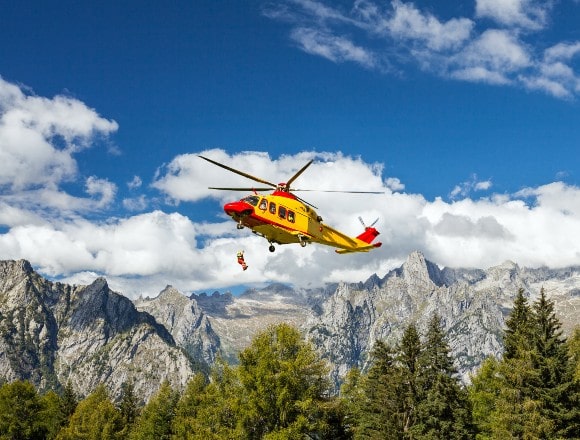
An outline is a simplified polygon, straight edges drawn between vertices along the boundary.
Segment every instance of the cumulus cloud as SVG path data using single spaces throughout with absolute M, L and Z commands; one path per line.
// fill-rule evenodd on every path
M 277 246 L 276 253 L 267 252 L 268 242 L 245 229 L 237 231 L 235 223 L 223 215 L 213 221 L 195 222 L 179 212 L 143 211 L 149 207 L 144 193 L 124 199 L 125 215 L 112 214 L 118 188 L 103 175 L 81 179 L 74 156 L 82 148 L 91 148 L 95 139 L 116 130 L 116 124 L 103 118 L 80 102 L 61 97 L 51 100 L 24 93 L 21 88 L 3 80 L 0 127 L 0 153 L 5 160 L 22 161 L 21 176 L 5 177 L 0 186 L 0 258 L 26 258 L 45 275 L 68 282 L 89 282 L 97 276 L 105 275 L 113 288 L 130 296 L 155 295 L 168 283 L 185 292 L 227 288 L 242 284 L 257 285 L 274 280 L 311 288 L 331 281 L 361 282 L 373 273 L 381 275 L 400 264 L 412 250 L 421 250 L 432 262 L 451 267 L 490 267 L 509 259 L 525 266 L 559 267 L 579 264 L 580 244 L 573 240 L 580 227 L 580 188 L 557 181 L 509 194 L 494 194 L 491 179 L 480 179 L 475 174 L 452 190 L 449 202 L 439 198 L 429 202 L 420 194 L 405 193 L 405 183 L 395 176 L 385 176 L 385 164 L 367 162 L 361 158 L 334 152 L 307 151 L 275 157 L 260 151 L 248 151 L 232 154 L 220 148 L 177 156 L 157 170 L 153 185 L 171 205 L 208 210 L 206 200 L 230 201 L 240 199 L 240 192 L 208 190 L 208 186 L 253 188 L 264 185 L 216 166 L 197 156 L 202 155 L 275 184 L 289 179 L 310 160 L 315 160 L 293 184 L 295 190 L 374 191 L 379 194 L 343 194 L 308 191 L 299 194 L 315 206 L 326 223 L 349 235 L 361 233 L 360 215 L 368 225 L 375 220 L 383 246 L 367 254 L 337 255 L 332 248 L 314 244 L 303 248 L 297 245 Z M 579 53 L 574 45 L 553 46 L 544 56 L 547 61 L 564 61 Z M 244 248 L 251 270 L 241 272 L 235 261 L 236 250 Z M 85 197 L 64 192 L 62 183 L 71 180 L 85 191 Z M 129 191 L 142 187 L 141 179 L 136 177 L 129 182 Z M 30 141 L 23 153 L 17 148 L 21 140 Z M 508 51 L 511 65 L 521 58 Z M 33 176 L 26 167 L 34 168 L 40 175 Z M 71 107 L 84 116 L 70 114 Z
M 312 55 L 323 57 L 335 63 L 350 62 L 356 63 L 367 69 L 375 69 L 382 72 L 400 72 L 413 64 L 425 71 L 450 79 L 506 86 L 514 86 L 546 93 L 557 98 L 570 99 L 580 94 L 580 75 L 573 60 L 579 52 L 580 41 L 556 41 L 546 49 L 546 41 L 551 41 L 544 34 L 551 24 L 550 16 L 556 3 L 536 0 L 477 0 L 473 17 L 440 18 L 431 10 L 421 9 L 412 2 L 397 0 L 385 3 L 369 0 L 354 0 L 350 9 L 315 0 L 281 0 L 270 4 L 265 14 L 272 19 L 287 22 L 291 27 L 289 34 L 301 50 Z
M 100 117 L 95 111 L 76 99 L 58 95 L 52 99 L 45 98 L 25 93 L 19 86 L 8 82 L 0 77 L 0 186 L 9 186 L 15 190 L 28 189 L 37 186 L 48 186 L 55 187 L 64 181 L 73 179 L 77 172 L 77 165 L 73 154 L 90 146 L 96 136 L 109 134 L 117 130 L 117 123 Z
M 263 152 L 244 152 L 232 154 L 215 148 L 198 153 L 271 182 L 285 181 L 311 159 L 316 161 L 293 183 L 297 189 L 374 190 L 383 194 L 340 194 L 309 192 L 301 194 L 317 207 L 325 222 L 348 234 L 355 235 L 362 231 L 359 216 L 368 224 L 375 220 L 384 246 L 367 254 L 337 255 L 331 248 L 320 245 L 302 247 L 295 245 L 277 246 L 276 252 L 270 254 L 267 241 L 246 229 L 239 231 L 230 219 L 196 223 L 182 214 L 157 211 L 105 221 L 96 221 L 85 218 L 55 218 L 39 215 L 3 202 L 0 206 L 0 219 L 10 230 L 0 235 L 2 258 L 27 258 L 44 273 L 64 280 L 79 282 L 98 275 L 105 275 L 113 288 L 131 296 L 155 295 L 168 283 L 186 292 L 222 289 L 242 284 L 258 285 L 272 281 L 288 282 L 303 287 L 315 287 L 327 282 L 362 281 L 373 273 L 381 275 L 400 264 L 411 251 L 420 250 L 432 261 L 448 267 L 489 267 L 510 259 L 526 266 L 563 266 L 577 264 L 580 258 L 580 245 L 569 239 L 580 228 L 580 188 L 557 182 L 522 190 L 514 194 L 489 194 L 492 181 L 478 179 L 475 175 L 460 185 L 468 195 L 459 200 L 444 201 L 440 197 L 430 202 L 419 194 L 393 192 L 393 181 L 403 190 L 403 185 L 398 179 L 383 175 L 385 166 L 335 152 L 306 152 L 274 158 Z M 208 186 L 253 186 L 251 180 L 215 166 L 192 154 L 179 156 L 159 170 L 154 185 L 176 203 L 200 206 L 207 198 L 216 198 L 223 202 L 241 197 L 239 193 L 207 190 Z M 242 273 L 235 261 L 235 252 L 244 248 L 251 269 Z M 488 196 L 475 199 L 467 197 L 472 192 Z

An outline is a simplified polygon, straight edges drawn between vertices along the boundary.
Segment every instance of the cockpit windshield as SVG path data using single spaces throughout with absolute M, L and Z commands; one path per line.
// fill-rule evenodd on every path
M 254 195 L 244 198 L 243 200 L 253 206 L 257 206 L 258 203 L 261 197 Z

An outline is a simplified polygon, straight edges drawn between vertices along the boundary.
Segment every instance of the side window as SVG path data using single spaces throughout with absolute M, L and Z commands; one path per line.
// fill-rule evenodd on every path
M 295 221 L 295 215 L 293 211 L 289 210 L 288 213 L 287 218 L 289 222 L 294 223 Z
M 269 209 L 270 213 L 275 214 L 276 212 L 276 204 L 274 202 L 270 202 L 269 207 Z
M 263 198 L 260 203 L 259 208 L 261 210 L 266 210 L 267 208 L 267 200 L 264 198 Z
M 285 207 L 281 206 L 279 208 L 278 214 L 280 218 L 285 219 L 287 211 Z

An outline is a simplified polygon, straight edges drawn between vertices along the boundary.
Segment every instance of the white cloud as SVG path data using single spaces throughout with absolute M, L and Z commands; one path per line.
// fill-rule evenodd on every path
M 506 77 L 509 73 L 520 70 L 530 65 L 530 59 L 526 50 L 518 40 L 512 35 L 507 32 L 499 30 L 488 30 L 481 34 L 478 38 L 468 45 L 453 59 L 453 63 L 464 69 L 484 69 L 489 72 L 497 74 L 500 77 Z
M 373 273 L 382 275 L 402 262 L 411 251 L 420 250 L 431 260 L 442 265 L 454 267 L 489 267 L 510 259 L 526 266 L 561 266 L 577 264 L 580 259 L 580 245 L 571 239 L 580 227 L 580 188 L 558 182 L 509 194 L 470 199 L 471 192 L 490 191 L 492 183 L 474 176 L 457 187 L 466 194 L 460 201 L 446 202 L 439 198 L 431 202 L 420 195 L 392 192 L 392 183 L 399 179 L 382 176 L 383 166 L 338 153 L 322 152 L 306 152 L 274 158 L 262 152 L 247 152 L 230 155 L 222 150 L 210 150 L 199 153 L 272 182 L 287 180 L 310 159 L 317 159 L 295 182 L 295 188 L 385 191 L 382 195 L 301 193 L 316 206 L 326 222 L 347 234 L 356 235 L 362 230 L 358 217 L 369 223 L 378 218 L 377 225 L 384 246 L 367 254 L 337 255 L 332 248 L 315 244 L 302 248 L 297 245 L 279 245 L 274 253 L 267 252 L 268 243 L 246 229 L 239 231 L 231 220 L 196 224 L 182 214 L 157 211 L 101 222 L 76 217 L 62 218 L 39 215 L 5 202 L 0 204 L 0 221 L 9 226 L 9 230 L 0 235 L 1 258 L 27 258 L 44 273 L 65 280 L 86 280 L 98 275 L 105 275 L 113 288 L 131 296 L 155 295 L 168 283 L 186 292 L 222 289 L 241 284 L 256 285 L 274 280 L 292 283 L 305 287 L 340 281 L 363 281 Z M 208 197 L 218 197 L 223 200 L 239 199 L 240 194 L 207 190 L 208 186 L 252 186 L 252 181 L 217 167 L 192 154 L 178 156 L 160 172 L 155 184 L 171 198 L 196 206 Z M 244 249 L 250 269 L 242 273 L 234 258 L 237 249 Z
M 419 10 L 411 3 L 407 3 L 397 0 L 392 2 L 394 13 L 386 23 L 389 35 L 397 39 L 420 41 L 426 47 L 437 51 L 456 48 L 461 46 L 470 36 L 474 23 L 470 20 L 465 18 L 453 19 L 446 22 L 442 22 L 433 15 Z
M 376 218 L 383 247 L 366 254 L 337 255 L 332 248 L 314 244 L 305 248 L 295 245 L 278 246 L 274 254 L 267 251 L 268 243 L 248 230 L 237 230 L 233 221 L 195 222 L 179 213 L 170 214 L 158 210 L 104 221 L 85 216 L 94 210 L 104 210 L 113 203 L 117 187 L 105 178 L 92 176 L 79 183 L 73 154 L 81 146 L 88 148 L 95 133 L 107 134 L 117 126 L 101 118 L 81 103 L 73 103 L 92 123 L 76 124 L 43 114 L 44 110 L 67 118 L 66 104 L 51 106 L 50 100 L 39 98 L 33 107 L 43 107 L 43 111 L 30 111 L 24 103 L 33 98 L 23 94 L 19 87 L 2 81 L 2 120 L 0 125 L 0 150 L 5 157 L 15 158 L 20 135 L 24 140 L 33 139 L 29 145 L 30 153 L 19 156 L 29 166 L 42 171 L 40 179 L 25 175 L 18 185 L 6 178 L 0 195 L 0 258 L 26 258 L 43 273 L 63 280 L 89 280 L 92 276 L 105 275 L 113 288 L 135 297 L 139 294 L 156 295 L 168 283 L 184 291 L 227 288 L 241 283 L 254 285 L 274 280 L 315 287 L 324 282 L 363 281 L 374 272 L 380 275 L 400 264 L 412 250 L 422 250 L 428 259 L 447 267 L 488 267 L 509 259 L 527 266 L 547 265 L 554 267 L 579 264 L 580 243 L 572 239 L 580 228 L 580 188 L 559 182 L 525 189 L 515 194 L 488 194 L 493 186 L 490 179 L 479 179 L 475 174 L 455 188 L 451 202 L 438 198 L 430 203 L 421 195 L 400 192 L 405 187 L 396 176 L 383 176 L 384 166 L 340 153 L 307 151 L 275 158 L 264 152 L 252 151 L 230 154 L 220 149 L 207 150 L 200 154 L 273 183 L 287 180 L 313 158 L 316 161 L 294 182 L 293 188 L 311 190 L 380 191 L 382 194 L 334 194 L 309 192 L 300 195 L 317 206 L 326 223 L 352 236 L 361 232 L 360 216 L 369 224 Z M 208 197 L 224 202 L 241 198 L 240 192 L 208 190 L 210 186 L 250 188 L 262 185 L 200 159 L 197 154 L 180 155 L 159 169 L 153 185 L 174 202 L 191 204 L 195 210 Z M 88 197 L 77 197 L 59 189 L 64 178 L 77 178 L 77 183 L 84 184 Z M 576 49 L 557 47 L 546 56 L 552 62 L 576 55 Z M 145 209 L 147 201 L 142 195 L 127 199 L 123 202 L 127 209 Z M 245 249 L 250 270 L 242 272 L 234 259 L 237 249 Z M 511 65 L 518 57 L 508 50 Z M 136 189 L 141 179 L 131 181 Z
M 574 70 L 571 64 L 573 60 L 580 52 L 580 42 L 573 43 L 559 43 L 545 50 L 542 60 L 538 62 L 538 67 L 535 72 L 528 75 L 522 75 L 521 80 L 529 89 L 540 90 L 559 98 L 568 99 L 573 98 L 580 89 L 580 76 Z
M 538 30 L 543 28 L 546 24 L 548 13 L 552 2 L 543 0 L 476 0 L 476 15 L 481 18 L 489 18 L 502 25 L 519 27 L 531 30 Z
M 129 211 L 144 211 L 148 207 L 149 203 L 145 195 L 141 195 L 137 197 L 127 198 L 122 200 L 123 207 Z
M 318 55 L 334 62 L 343 62 L 350 61 L 355 62 L 367 68 L 372 68 L 377 65 L 374 54 L 370 51 L 362 47 L 356 45 L 351 41 L 344 37 L 339 37 L 309 28 L 297 28 L 292 31 L 291 38 L 306 52 L 314 55 Z
M 413 64 L 425 71 L 442 77 L 491 85 L 512 86 L 545 93 L 564 100 L 577 97 L 580 92 L 580 76 L 571 61 L 580 51 L 580 42 L 556 41 L 549 49 L 544 47 L 551 37 L 543 34 L 550 23 L 550 14 L 557 3 L 550 1 L 528 0 L 477 0 L 474 17 L 452 17 L 444 20 L 431 12 L 408 1 L 394 0 L 386 4 L 371 0 L 355 0 L 350 10 L 315 0 L 281 0 L 270 5 L 267 16 L 273 19 L 285 21 L 291 25 L 290 36 L 302 51 L 339 63 L 349 61 L 368 69 L 399 74 Z
M 456 185 L 450 193 L 449 197 L 453 200 L 459 197 L 467 197 L 474 191 L 487 191 L 494 185 L 490 179 L 486 180 L 478 180 L 477 174 L 472 174 L 470 179 L 460 184 Z
M 117 188 L 115 184 L 105 179 L 100 179 L 94 176 L 90 176 L 92 177 L 87 178 L 85 185 L 86 191 L 90 196 L 95 197 L 95 196 L 100 197 L 96 204 L 97 207 L 102 208 L 108 206 L 113 200 L 116 194 Z
M 16 191 L 37 186 L 50 186 L 54 188 L 62 182 L 75 178 L 77 171 L 77 164 L 73 157 L 74 153 L 89 147 L 95 136 L 108 134 L 117 130 L 117 123 L 102 118 L 94 111 L 78 100 L 58 95 L 52 99 L 26 94 L 19 87 L 0 78 L 0 186 L 9 186 Z
M 128 182 L 127 183 L 128 188 L 132 190 L 135 189 L 140 188 L 142 185 L 142 179 L 138 176 L 134 176 L 132 180 Z
M 405 185 L 401 182 L 399 178 L 394 177 L 390 177 L 385 180 L 385 186 L 391 190 L 394 191 L 402 191 L 405 189 Z

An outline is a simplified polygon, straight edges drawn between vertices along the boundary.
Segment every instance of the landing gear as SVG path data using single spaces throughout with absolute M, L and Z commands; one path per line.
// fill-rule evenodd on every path
M 305 247 L 307 244 L 307 242 L 304 236 L 302 235 L 298 235 L 299 242 L 301 247 Z
M 244 228 L 243 223 L 242 225 L 241 220 L 236 226 L 238 230 L 240 230 Z
M 269 247 L 269 251 L 272 252 L 276 251 L 275 250 L 274 244 L 273 246 L 272 243 Z

